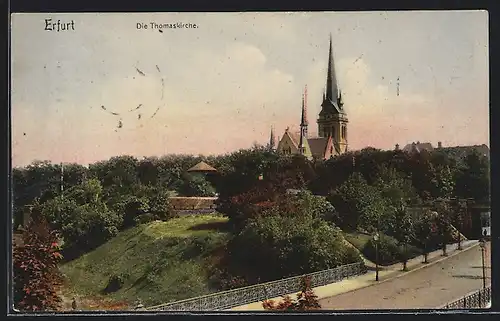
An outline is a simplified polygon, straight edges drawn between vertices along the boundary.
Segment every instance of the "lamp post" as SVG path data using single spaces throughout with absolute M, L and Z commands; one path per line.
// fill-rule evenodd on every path
M 482 274 L 483 284 L 483 288 L 486 288 L 486 284 L 485 267 L 485 257 L 486 243 L 483 237 L 480 241 L 480 245 L 482 257 Z
M 378 248 L 379 234 L 380 233 L 376 232 L 373 237 L 375 244 L 375 254 L 376 274 L 375 280 L 378 281 L 379 281 L 379 275 L 378 258 Z

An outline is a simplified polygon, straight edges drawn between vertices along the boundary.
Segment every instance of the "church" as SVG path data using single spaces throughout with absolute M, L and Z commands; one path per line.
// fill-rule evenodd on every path
M 326 85 L 326 89 L 323 95 L 323 100 L 317 121 L 318 129 L 318 137 L 309 137 L 308 132 L 307 105 L 307 86 L 302 98 L 302 106 L 300 128 L 300 133 L 291 132 L 288 127 L 278 143 L 276 151 L 285 154 L 300 154 L 310 159 L 324 160 L 344 153 L 348 150 L 347 129 L 348 119 L 343 104 L 341 92 L 338 87 L 333 57 L 332 44 L 332 39 L 330 34 L 330 42 Z M 271 131 L 270 145 L 272 149 L 275 144 L 273 128 Z

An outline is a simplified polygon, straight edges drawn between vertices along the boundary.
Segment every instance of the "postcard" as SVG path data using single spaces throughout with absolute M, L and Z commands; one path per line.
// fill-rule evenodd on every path
M 486 11 L 373 11 L 363 12 L 65 13 L 17 13 L 11 15 L 12 215 L 12 312 L 95 311 L 109 310 L 149 313 L 172 311 L 260 311 L 466 309 L 491 307 L 489 92 L 488 15 Z

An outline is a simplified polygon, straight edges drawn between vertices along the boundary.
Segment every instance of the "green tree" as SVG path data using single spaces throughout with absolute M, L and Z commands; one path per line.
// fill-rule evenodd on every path
M 414 231 L 413 220 L 412 216 L 406 208 L 403 200 L 401 200 L 399 205 L 396 209 L 395 221 L 396 223 L 394 234 L 395 238 L 398 240 L 400 248 L 400 258 L 403 265 L 403 271 L 407 271 L 407 263 L 409 258 L 408 247 L 410 243 L 414 237 Z
M 460 170 L 457 174 L 456 194 L 462 198 L 472 198 L 478 202 L 489 202 L 490 196 L 490 177 L 489 160 L 475 151 L 473 151 L 466 156 L 465 163 L 465 167 Z
M 350 249 L 345 244 L 340 230 L 321 218 L 331 210 L 324 199 L 316 198 L 307 192 L 296 195 L 285 195 L 277 203 L 266 209 L 259 215 L 249 220 L 241 232 L 236 235 L 230 242 L 228 246 L 229 255 L 232 263 L 240 267 L 253 267 L 246 271 L 245 277 L 250 283 L 271 280 L 335 267 L 340 265 L 359 261 L 359 255 L 353 255 Z
M 215 196 L 215 189 L 205 177 L 201 174 L 182 174 L 183 183 L 179 189 L 179 193 L 184 196 L 193 197 L 193 196 L 200 197 L 211 197 Z
M 386 204 L 379 190 L 375 187 L 369 185 L 360 173 L 354 173 L 347 181 L 329 195 L 328 199 L 337 211 L 337 217 L 334 221 L 338 226 L 344 229 L 353 231 L 357 229 L 362 229 L 371 232 L 377 230 L 379 221 L 381 217 L 386 209 Z
M 93 178 L 97 178 L 101 183 L 108 195 L 115 193 L 125 193 L 130 192 L 134 185 L 138 185 L 139 179 L 137 173 L 138 160 L 134 157 L 130 156 L 117 156 L 111 158 L 108 160 L 95 163 L 89 166 L 89 170 Z
M 432 199 L 432 196 L 435 190 L 435 172 L 434 167 L 431 161 L 431 154 L 425 150 L 424 150 L 419 153 L 413 153 L 409 159 L 407 167 L 411 174 L 412 180 L 412 184 L 419 194 L 423 200 L 427 200 Z
M 267 281 L 336 267 L 345 263 L 353 263 L 343 261 L 347 250 L 342 241 L 341 232 L 322 220 L 303 217 L 289 217 L 277 215 L 267 215 L 251 220 L 247 225 L 244 230 L 233 239 L 230 249 L 232 257 L 239 265 L 252 266 L 252 272 L 261 277 L 261 281 Z
M 40 205 L 36 205 L 33 211 L 37 214 L 38 210 L 42 216 L 46 218 L 53 228 L 59 231 L 64 241 L 63 247 L 63 251 L 66 258 L 71 259 L 102 244 L 117 234 L 118 230 L 122 224 L 122 217 L 109 209 L 102 199 L 102 187 L 99 181 L 91 179 L 81 184 L 69 189 L 65 194 L 56 197 Z
M 432 196 L 435 198 L 450 198 L 454 191 L 455 183 L 454 179 L 453 174 L 449 166 L 444 166 L 440 167 L 434 167 L 434 172 L 432 181 L 433 185 L 433 189 Z
M 443 256 L 447 256 L 446 247 L 447 243 L 452 239 L 451 218 L 452 212 L 449 203 L 443 200 L 439 200 L 434 203 L 434 208 L 437 213 L 436 221 L 437 233 L 440 239 L 441 247 L 442 245 Z
M 434 222 L 435 217 L 434 217 L 429 209 L 423 209 L 419 214 L 417 220 L 414 225 L 415 235 L 415 239 L 419 247 L 422 248 L 423 252 L 424 259 L 424 263 L 428 263 L 428 254 L 430 251 L 429 245 L 435 231 L 433 230 Z

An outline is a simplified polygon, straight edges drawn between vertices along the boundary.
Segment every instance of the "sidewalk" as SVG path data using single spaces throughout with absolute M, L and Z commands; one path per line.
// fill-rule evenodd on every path
M 375 281 L 374 263 L 370 262 L 366 262 L 368 272 L 362 275 L 326 285 L 313 288 L 316 295 L 321 299 L 330 297 L 362 288 L 370 286 L 396 278 L 411 272 L 431 265 L 446 259 L 478 245 L 478 240 L 462 241 L 462 251 L 457 250 L 459 244 L 451 244 L 447 246 L 447 252 L 448 256 L 442 257 L 442 250 L 437 250 L 428 254 L 428 264 L 422 263 L 424 257 L 420 256 L 408 261 L 407 266 L 407 271 L 403 272 L 401 263 L 383 267 L 379 267 L 379 282 Z M 262 302 L 257 302 L 246 305 L 238 306 L 229 310 L 240 311 L 244 310 L 249 311 L 264 310 L 262 306 Z M 279 297 L 270 299 L 276 301 L 281 301 L 283 297 Z M 290 295 L 294 300 L 296 297 L 296 293 L 291 293 Z

